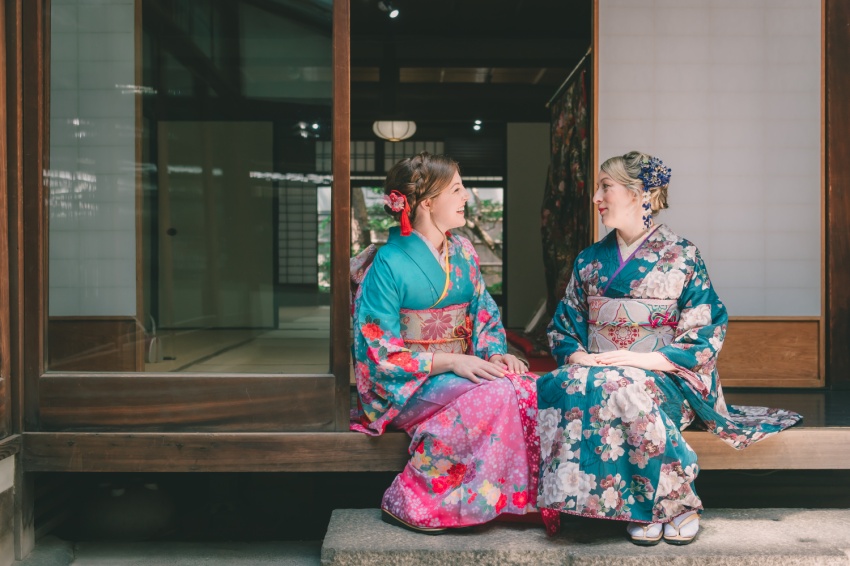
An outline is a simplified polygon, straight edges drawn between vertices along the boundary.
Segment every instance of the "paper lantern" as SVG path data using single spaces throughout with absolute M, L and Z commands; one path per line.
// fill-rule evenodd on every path
M 375 121 L 373 124 L 373 132 L 380 138 L 393 142 L 398 142 L 410 138 L 416 131 L 416 124 L 412 121 Z

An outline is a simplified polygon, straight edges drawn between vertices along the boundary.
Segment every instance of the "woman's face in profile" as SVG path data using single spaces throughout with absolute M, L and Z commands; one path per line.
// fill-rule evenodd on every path
M 466 225 L 465 214 L 465 205 L 469 198 L 469 194 L 463 185 L 459 173 L 455 172 L 454 176 L 450 184 L 435 197 L 431 198 L 431 214 L 434 221 L 441 230 L 449 230 Z
M 600 171 L 598 175 L 597 189 L 594 194 L 593 201 L 599 212 L 603 224 L 610 228 L 618 228 L 630 226 L 641 220 L 641 208 L 637 198 L 631 190 L 613 180 L 606 172 Z

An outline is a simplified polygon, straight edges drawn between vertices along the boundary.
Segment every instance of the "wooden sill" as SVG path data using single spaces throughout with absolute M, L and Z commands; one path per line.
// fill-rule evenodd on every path
M 400 471 L 407 462 L 409 438 L 404 433 L 394 432 L 375 438 L 352 432 L 313 433 L 23 433 L 23 468 L 28 472 L 340 472 Z M 850 451 L 836 451 L 835 447 L 850 444 L 850 428 L 793 428 L 741 451 L 736 451 L 708 432 L 687 430 L 683 437 L 699 455 L 700 468 L 706 470 L 736 469 L 741 470 L 770 469 L 850 469 Z

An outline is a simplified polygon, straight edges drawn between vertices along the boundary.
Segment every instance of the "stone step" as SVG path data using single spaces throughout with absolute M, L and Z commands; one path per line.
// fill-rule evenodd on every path
M 172 542 L 168 541 L 154 542 L 69 542 L 50 536 L 38 541 L 34 550 L 24 560 L 14 562 L 13 566 L 280 566 L 320 566 L 320 541 L 244 542 Z
M 711 509 L 704 512 L 701 521 L 701 531 L 696 541 L 688 546 L 672 546 L 663 542 L 655 547 L 639 547 L 625 539 L 625 523 L 563 516 L 561 534 L 549 539 L 541 526 L 500 523 L 479 526 L 465 533 L 430 536 L 415 533 L 383 523 L 377 509 L 341 509 L 333 512 L 322 548 L 321 560 L 323 566 L 492 565 L 573 565 L 592 566 L 614 564 L 626 566 L 729 565 L 741 566 L 824 565 L 850 565 L 850 509 Z

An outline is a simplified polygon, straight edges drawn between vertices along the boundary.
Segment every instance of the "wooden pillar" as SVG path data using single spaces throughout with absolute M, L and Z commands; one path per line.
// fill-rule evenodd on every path
M 825 147 L 827 192 L 826 197 L 825 233 L 826 261 L 826 361 L 827 382 L 833 389 L 850 389 L 850 297 L 850 199 L 850 91 L 850 4 L 844 0 L 825 0 L 825 78 L 826 94 L 825 109 L 826 131 Z
M 19 436 L 13 434 L 10 352 L 11 348 L 10 333 L 9 257 L 8 236 L 9 232 L 8 179 L 5 174 L 0 174 L 0 566 L 10 566 L 15 559 L 14 526 L 16 512 L 14 495 L 15 479 L 15 471 L 19 466 L 17 454 L 17 443 L 12 444 L 12 440 L 18 440 Z M 0 71 L 0 126 L 7 123 L 6 67 L 6 1 L 0 0 Z M 7 171 L 8 152 L 6 129 L 0 129 L 0 172 Z
M 350 215 L 350 66 L 350 0 L 333 0 L 333 37 L 332 41 L 333 59 L 333 151 L 332 228 L 331 281 L 332 302 L 331 307 L 331 327 L 333 339 L 331 343 L 331 368 L 335 378 L 335 428 L 339 431 L 349 430 L 349 397 L 350 338 L 348 330 L 350 324 L 349 297 Z

